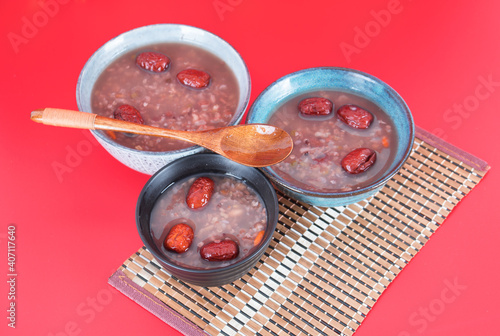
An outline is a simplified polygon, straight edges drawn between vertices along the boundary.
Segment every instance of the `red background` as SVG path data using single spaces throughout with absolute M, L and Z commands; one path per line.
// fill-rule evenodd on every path
M 252 101 L 268 85 L 283 75 L 304 68 L 319 66 L 344 66 L 371 73 L 391 85 L 408 103 L 417 125 L 439 134 L 449 142 L 489 162 L 492 168 L 481 183 L 459 204 L 429 242 L 393 282 L 358 330 L 355 336 L 378 335 L 480 335 L 497 333 L 500 294 L 498 289 L 499 219 L 496 196 L 499 184 L 498 166 L 500 81 L 499 2 L 495 0 L 459 1 L 404 0 L 348 1 L 267 1 L 229 0 L 191 1 L 3 0 L 0 4 L 0 47 L 1 53 L 0 76 L 0 335 L 71 335 L 148 334 L 179 335 L 174 330 L 107 284 L 107 279 L 121 263 L 142 245 L 135 228 L 134 215 L 136 200 L 148 177 L 123 166 L 89 138 L 86 131 L 42 126 L 29 121 L 30 110 L 43 107 L 76 108 L 75 87 L 80 70 L 94 51 L 111 38 L 132 28 L 155 23 L 182 23 L 207 29 L 234 45 L 246 62 L 252 78 Z M 7 246 L 8 226 L 16 225 L 16 329 L 7 328 L 8 288 Z M 459 285 L 454 297 L 441 297 L 448 284 L 454 282 Z M 58 176 L 53 165 L 64 165 L 68 170 Z M 360 31 L 367 34 L 363 40 Z

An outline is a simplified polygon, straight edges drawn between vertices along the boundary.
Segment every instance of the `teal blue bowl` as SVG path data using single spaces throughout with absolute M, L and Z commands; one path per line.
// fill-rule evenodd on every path
M 385 173 L 370 184 L 355 190 L 344 192 L 313 192 L 296 186 L 285 180 L 273 170 L 272 166 L 261 169 L 273 183 L 277 189 L 289 196 L 298 200 L 312 205 L 329 207 L 342 206 L 358 202 L 371 196 L 381 189 L 391 177 L 395 175 L 404 164 L 411 152 L 414 139 L 414 123 L 410 110 L 399 94 L 383 81 L 368 74 L 352 69 L 333 67 L 319 67 L 301 70 L 287 75 L 274 82 L 259 95 L 252 105 L 247 115 L 246 123 L 267 123 L 273 114 L 280 106 L 293 97 L 313 91 L 324 90 L 342 91 L 360 96 L 376 104 L 391 118 L 397 132 L 396 152 L 391 163 Z

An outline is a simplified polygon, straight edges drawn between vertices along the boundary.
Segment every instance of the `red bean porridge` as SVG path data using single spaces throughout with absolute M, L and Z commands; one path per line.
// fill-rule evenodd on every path
M 92 113 L 112 118 L 115 110 L 123 104 L 130 105 L 140 111 L 146 125 L 172 129 L 193 131 L 222 127 L 230 124 L 235 114 L 239 98 L 239 87 L 235 75 L 225 62 L 211 53 L 196 46 L 178 43 L 166 43 L 148 46 L 138 49 L 121 56 L 106 68 L 95 83 L 92 94 Z M 118 132 L 106 132 L 108 136 L 117 143 L 130 148 L 148 151 L 170 151 L 189 147 L 193 145 L 179 140 L 141 135 L 135 136 Z M 161 53 L 169 58 L 170 62 L 166 70 L 155 72 L 146 70 L 136 64 L 137 56 L 145 52 Z M 206 72 L 211 76 L 209 85 L 200 90 L 182 85 L 177 78 L 177 74 L 187 69 L 194 69 Z
M 303 189 L 316 192 L 338 192 L 355 190 L 367 185 L 381 177 L 384 172 L 390 164 L 391 158 L 395 155 L 393 147 L 397 140 L 397 136 L 392 123 L 386 113 L 375 104 L 362 97 L 344 92 L 323 90 L 300 95 L 287 101 L 278 108 L 271 117 L 268 123 L 284 129 L 292 136 L 294 143 L 294 149 L 288 158 L 271 168 L 285 180 Z M 344 170 L 341 164 L 342 159 L 348 154 L 357 148 L 368 148 L 376 152 L 376 161 L 370 168 L 359 174 L 351 174 Z M 350 126 L 337 115 L 336 111 L 341 107 L 349 104 L 356 105 L 372 114 L 373 120 L 367 129 L 357 129 Z M 319 97 L 329 99 L 333 104 L 333 112 L 327 115 L 306 115 L 300 112 L 298 106 L 301 101 L 312 97 Z
M 216 175 L 202 175 L 214 180 L 214 188 L 210 200 L 203 208 L 192 210 L 186 203 L 186 197 L 191 186 L 198 176 L 179 181 L 168 188 L 158 199 L 151 213 L 150 224 L 152 235 L 158 247 L 172 260 L 183 266 L 206 269 L 226 266 L 235 263 L 248 255 L 258 244 L 267 225 L 266 209 L 257 193 L 242 181 L 230 176 Z M 202 259 L 200 255 L 200 249 L 211 242 L 218 242 L 232 239 L 239 247 L 239 253 L 236 259 L 224 261 L 207 261 Z M 177 253 L 166 250 L 164 244 L 165 239 L 173 227 L 181 223 L 189 225 L 194 230 L 194 238 L 189 249 L 183 253 Z

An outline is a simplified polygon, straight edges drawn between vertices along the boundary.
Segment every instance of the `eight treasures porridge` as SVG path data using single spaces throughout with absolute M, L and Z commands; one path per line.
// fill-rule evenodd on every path
M 303 189 L 316 192 L 340 192 L 358 189 L 378 179 L 389 165 L 394 152 L 397 136 L 392 123 L 387 116 L 378 106 L 359 96 L 343 92 L 326 90 L 307 93 L 290 99 L 278 108 L 270 118 L 269 123 L 285 130 L 291 135 L 294 141 L 294 149 L 288 158 L 272 167 L 275 172 L 287 181 Z
M 150 223 L 152 235 L 158 247 L 172 260 L 183 266 L 199 268 L 211 268 L 227 266 L 244 258 L 256 248 L 263 238 L 267 223 L 266 210 L 259 196 L 242 181 L 232 177 L 221 175 L 204 175 L 181 180 L 170 187 L 158 199 L 151 213 Z
M 239 98 L 239 89 L 236 77 L 226 63 L 216 56 L 207 51 L 192 45 L 177 43 L 163 43 L 137 49 L 118 58 L 104 70 L 94 85 L 91 102 L 92 112 L 104 116 L 159 127 L 180 130 L 203 130 L 226 126 L 231 122 L 235 114 Z M 141 135 L 135 136 L 118 132 L 105 132 L 109 137 L 121 145 L 138 150 L 153 151 L 168 151 L 190 147 L 192 144 L 178 140 Z

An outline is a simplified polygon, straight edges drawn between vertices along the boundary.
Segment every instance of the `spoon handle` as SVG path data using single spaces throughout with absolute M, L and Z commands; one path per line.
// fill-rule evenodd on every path
M 45 108 L 36 110 L 31 112 L 31 120 L 46 125 L 48 125 L 84 129 L 101 130 L 116 131 L 147 135 L 153 135 L 178 139 L 194 143 L 192 139 L 193 135 L 184 131 L 174 131 L 156 127 L 118 120 L 101 116 L 91 113 L 55 108 Z
M 96 114 L 89 113 L 77 111 L 54 108 L 37 109 L 31 113 L 31 120 L 42 124 L 56 126 L 76 128 L 87 129 L 96 129 L 94 124 L 97 116 Z
M 292 138 L 283 130 L 270 125 L 260 124 L 236 125 L 213 129 L 198 131 L 172 130 L 129 122 L 105 117 L 90 113 L 54 108 L 45 108 L 31 112 L 31 119 L 35 122 L 47 125 L 94 130 L 114 131 L 171 138 L 186 141 L 192 144 L 201 146 L 241 164 L 254 167 L 262 167 L 272 165 L 285 159 L 291 152 L 293 148 Z

